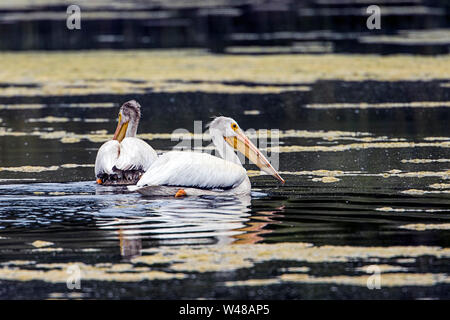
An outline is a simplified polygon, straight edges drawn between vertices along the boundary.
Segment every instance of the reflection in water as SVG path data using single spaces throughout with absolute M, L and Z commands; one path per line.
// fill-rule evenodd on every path
M 246 224 L 250 219 L 250 209 L 251 199 L 250 195 L 238 197 L 205 197 L 180 199 L 168 198 L 143 198 L 137 197 L 133 194 L 129 194 L 130 200 L 125 199 L 126 196 L 111 202 L 108 207 L 102 209 L 96 214 L 100 217 L 115 215 L 115 219 L 97 219 L 96 224 L 99 229 L 111 231 L 119 237 L 122 256 L 128 257 L 140 254 L 142 239 L 155 241 L 160 245 L 174 245 L 208 243 L 228 244 L 234 241 L 234 236 L 255 231 L 246 229 Z
M 273 211 L 251 209 L 251 196 L 191 197 L 176 199 L 171 197 L 161 198 L 146 198 L 134 193 L 128 193 L 124 188 L 99 186 L 91 182 L 61 184 L 53 183 L 21 185 L 7 185 L 0 187 L 0 194 L 11 194 L 0 199 L 0 221 L 4 229 L 1 236 L 7 236 L 11 246 L 22 246 L 24 238 L 26 243 L 44 239 L 54 243 L 55 247 L 80 246 L 87 241 L 90 246 L 83 249 L 102 246 L 113 241 L 119 244 L 121 256 L 126 260 L 140 255 L 143 248 L 150 246 L 208 244 L 255 243 L 262 240 L 261 235 L 270 231 L 265 229 L 268 224 L 280 224 L 272 218 L 280 217 L 279 213 L 284 207 L 275 207 Z
M 263 234 L 272 232 L 264 228 L 270 224 L 278 224 L 282 222 L 273 220 L 273 218 L 283 217 L 279 213 L 284 210 L 284 206 L 278 207 L 271 211 L 262 210 L 251 213 L 251 195 L 243 195 L 239 196 L 213 197 L 190 197 L 182 199 L 175 199 L 168 197 L 163 200 L 159 198 L 141 198 L 136 201 L 129 202 L 122 199 L 114 201 L 106 211 L 128 211 L 127 216 L 104 222 L 96 222 L 100 229 L 107 230 L 115 229 L 120 241 L 121 254 L 126 260 L 141 255 L 142 245 L 142 238 L 151 239 L 158 239 L 158 245 L 174 245 L 211 243 L 212 238 L 216 244 L 248 244 L 260 242 Z M 127 192 L 124 188 L 96 186 L 96 194 L 113 194 Z M 130 213 L 135 211 L 141 215 L 141 206 L 147 207 L 147 212 L 145 216 L 133 217 Z M 99 214 L 104 214 L 105 208 Z
M 142 245 L 142 241 L 140 237 L 138 236 L 125 236 L 121 228 L 118 232 L 119 233 L 120 253 L 123 258 L 127 260 L 128 260 L 141 255 Z
M 66 236 L 70 234 L 72 239 L 80 239 L 96 241 L 110 241 L 119 239 L 123 257 L 137 255 L 142 245 L 137 243 L 142 240 L 158 245 L 208 244 L 227 244 L 237 242 L 255 243 L 261 239 L 258 235 L 268 232 L 263 230 L 269 223 L 281 223 L 272 220 L 284 208 L 278 207 L 271 211 L 251 209 L 251 196 L 191 197 L 176 199 L 171 197 L 161 198 L 146 198 L 134 193 L 123 193 L 122 188 L 97 186 L 92 182 L 76 182 L 63 184 L 49 183 L 22 185 L 5 185 L 0 188 L 0 194 L 8 194 L 0 198 L 0 221 L 5 235 L 27 229 L 35 232 L 27 234 L 28 242 L 44 238 L 56 243 L 70 241 Z
M 262 234 L 271 233 L 271 230 L 264 229 L 267 225 L 272 224 L 279 224 L 282 222 L 273 220 L 273 218 L 283 217 L 284 216 L 278 213 L 284 211 L 284 206 L 282 206 L 277 208 L 273 211 L 257 211 L 258 215 L 252 218 L 257 221 L 250 222 L 243 228 L 238 229 L 239 231 L 243 231 L 244 233 L 233 236 L 236 239 L 234 243 L 237 244 L 253 244 L 262 241 L 263 239 L 261 236 Z

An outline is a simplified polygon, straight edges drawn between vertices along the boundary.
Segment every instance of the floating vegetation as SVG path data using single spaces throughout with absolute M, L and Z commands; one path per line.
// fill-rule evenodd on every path
M 433 194 L 450 194 L 450 190 L 436 190 L 430 191 L 426 190 L 414 189 L 410 189 L 402 191 L 401 192 L 401 193 L 411 195 L 416 195 Z
M 425 286 L 430 286 L 442 283 L 448 283 L 450 282 L 446 274 L 440 273 L 383 273 L 380 282 L 381 287 Z M 310 284 L 321 283 L 325 283 L 337 285 L 345 285 L 362 286 L 366 287 L 370 276 L 341 276 L 319 277 L 311 276 L 303 274 L 287 274 L 279 276 L 279 279 L 283 282 L 310 283 Z
M 262 113 L 258 110 L 244 110 L 244 115 L 259 115 Z
M 12 260 L 8 261 L 0 263 L 0 265 L 9 266 L 21 266 L 32 265 L 36 264 L 36 261 L 24 260 Z
M 19 182 L 28 181 L 35 181 L 38 179 L 34 178 L 22 178 L 18 179 L 0 179 L 0 182 L 17 182 L 21 181 Z
M 335 79 L 350 81 L 377 80 L 384 81 L 448 79 L 447 66 L 450 62 L 450 56 L 446 55 L 435 57 L 407 56 L 321 55 L 265 55 L 261 56 L 241 55 L 213 55 L 200 50 L 177 50 L 166 50 L 142 51 L 109 51 L 105 50 L 56 53 L 25 52 L 1 53 L 0 58 L 3 62 L 0 77 L 16 85 L 0 88 L 0 96 L 75 95 L 101 93 L 125 94 L 129 93 L 202 91 L 207 92 L 280 92 L 288 90 L 304 91 L 309 89 L 306 85 L 318 80 Z M 35 86 L 20 86 L 24 79 L 37 85 Z M 184 82 L 173 82 L 180 79 Z M 288 86 L 277 86 L 281 83 Z
M 51 166 L 47 167 L 41 166 L 21 166 L 19 167 L 0 167 L 0 172 L 3 171 L 20 172 L 29 173 L 33 173 L 47 171 L 54 171 L 59 169 L 59 167 L 57 166 Z
M 113 264 L 105 263 L 91 265 L 79 262 L 65 263 L 35 263 L 35 261 L 10 261 L 2 263 L 3 268 L 0 268 L 0 279 L 25 281 L 40 280 L 53 283 L 66 282 L 67 278 L 67 269 L 75 264 L 83 274 L 83 280 L 138 282 L 144 280 L 153 280 L 182 279 L 187 277 L 186 273 L 197 272 L 230 272 L 243 268 L 250 268 L 259 263 L 272 260 L 287 261 L 299 261 L 311 263 L 330 262 L 345 262 L 359 260 L 364 261 L 376 258 L 386 259 L 391 258 L 413 259 L 425 255 L 439 258 L 450 257 L 450 249 L 445 248 L 421 246 L 373 247 L 341 246 L 321 246 L 317 247 L 307 243 L 278 243 L 276 244 L 232 245 L 224 246 L 191 246 L 150 248 L 141 250 L 147 255 L 134 258 L 128 263 Z M 359 275 L 348 276 L 314 277 L 305 273 L 311 270 L 307 267 L 294 267 L 282 270 L 283 274 L 269 281 L 321 283 L 326 282 L 360 285 L 364 279 L 364 286 L 368 277 Z M 440 275 L 399 273 L 405 268 L 386 265 L 378 265 L 383 275 L 383 285 L 388 286 L 411 285 L 421 285 L 436 276 L 437 282 L 448 281 Z M 266 285 L 270 283 L 257 279 L 249 279 L 248 282 L 229 282 L 225 285 Z M 165 265 L 164 271 L 158 269 L 157 265 Z M 364 266 L 356 270 L 356 272 L 365 272 Z M 22 270 L 21 266 L 28 266 Z
M 450 223 L 445 223 L 443 224 L 410 224 L 401 226 L 398 228 L 405 229 L 418 231 L 435 230 L 450 230 Z
M 302 261 L 311 263 L 328 262 L 345 262 L 357 259 L 406 257 L 413 258 L 425 255 L 441 257 L 450 257 L 450 249 L 446 248 L 419 246 L 364 247 L 350 246 L 321 246 L 317 247 L 307 243 L 279 243 L 275 244 L 263 244 L 220 246 L 209 247 L 205 246 L 171 248 L 171 247 L 144 249 L 143 251 L 151 254 L 132 259 L 133 263 L 142 263 L 147 265 L 164 264 L 172 263 L 169 269 L 174 271 L 195 272 L 233 271 L 242 268 L 248 268 L 258 263 L 271 260 Z
M 13 129 L 10 128 L 0 127 L 0 136 L 25 136 L 29 135 L 29 133 L 23 132 L 16 132 L 11 130 Z
M 31 166 L 9 167 L 0 167 L 0 172 L 3 171 L 15 172 L 32 173 L 37 173 L 47 171 L 55 171 L 61 168 L 69 169 L 81 167 L 94 167 L 94 164 L 64 164 L 59 166 L 55 165 L 46 167 L 42 166 Z M 5 179 L 13 181 L 15 180 L 19 181 L 28 180 L 32 181 L 36 179 Z
M 380 207 L 375 209 L 376 211 L 389 212 L 423 212 L 432 213 L 443 212 L 447 212 L 450 210 L 444 209 L 428 209 L 408 208 L 400 208 L 384 207 Z
M 297 283 L 320 284 L 346 285 L 367 287 L 369 276 L 336 276 L 324 277 L 312 276 L 304 274 L 294 274 L 284 274 L 272 279 L 254 279 L 239 281 L 229 281 L 224 283 L 224 285 L 229 287 L 240 286 L 255 286 L 279 284 L 292 282 Z M 415 286 L 430 286 L 442 283 L 449 283 L 449 280 L 445 274 L 436 274 L 430 273 L 426 274 L 412 273 L 383 273 L 380 283 L 381 287 Z
M 404 172 L 400 170 L 396 170 L 394 169 L 386 172 L 376 173 L 371 173 L 360 171 L 350 171 L 332 170 L 328 170 L 320 169 L 322 170 L 302 171 L 283 171 L 279 174 L 290 175 L 302 175 L 309 176 L 332 177 L 346 177 L 350 176 L 371 177 L 378 177 L 389 178 L 393 177 L 408 178 L 416 178 L 435 177 L 443 179 L 449 179 L 450 175 L 450 170 L 440 171 L 418 171 Z M 320 179 L 316 180 L 319 181 Z
M 437 184 L 433 184 L 429 186 L 430 188 L 435 189 L 450 189 L 450 184 L 446 183 L 435 183 Z
M 65 249 L 58 247 L 60 248 L 50 248 L 44 247 L 46 248 L 39 248 L 31 250 L 33 252 L 42 252 L 40 253 L 49 252 L 61 252 Z
M 304 297 L 315 299 L 358 297 L 362 299 L 449 298 L 449 276 L 446 268 L 450 255 L 447 237 L 450 219 L 450 137 L 448 127 L 450 77 L 446 13 L 442 6 L 431 6 L 419 0 L 380 1 L 392 27 L 398 22 L 416 30 L 428 25 L 441 29 L 369 32 L 355 29 L 354 17 L 365 26 L 367 0 L 316 0 L 301 4 L 221 0 L 203 1 L 84 1 L 81 14 L 89 24 L 102 25 L 79 37 L 57 41 L 59 28 L 42 33 L 41 25 L 64 24 L 67 14 L 59 9 L 74 3 L 69 0 L 8 0 L 0 3 L 0 17 L 7 35 L 27 28 L 28 37 L 13 37 L 2 43 L 0 78 L 0 138 L 1 142 L 0 195 L 0 282 L 8 282 L 0 292 L 0 298 L 24 298 L 79 299 L 148 297 L 155 299 L 235 298 L 239 299 Z M 286 182 L 282 185 L 259 170 L 248 170 L 253 192 L 244 199 L 232 197 L 147 198 L 123 189 L 96 185 L 93 169 L 99 144 L 112 139 L 119 103 L 134 98 L 145 108 L 139 136 L 160 151 L 193 146 L 195 151 L 211 151 L 210 136 L 193 121 L 220 114 L 241 118 L 247 134 L 279 170 Z M 267 19 L 278 30 L 235 28 L 248 9 L 258 23 Z M 72 266 L 81 271 L 81 290 L 65 290 Z M 374 270 L 381 272 L 381 290 L 368 290 L 367 283 Z M 127 19 L 125 30 L 110 26 Z M 300 32 L 292 29 L 301 20 L 306 23 Z M 161 44 L 174 50 L 151 50 Z M 182 46 L 205 49 L 183 49 L 176 44 L 182 41 Z M 331 22 L 339 24 L 339 29 L 329 28 Z M 222 39 L 215 25 L 226 33 Z
M 326 177 L 318 178 L 314 178 L 311 180 L 315 182 L 332 183 L 340 181 L 340 179 L 335 177 L 329 176 L 324 176 Z
M 450 101 L 423 101 L 421 102 L 409 102 L 401 103 L 397 102 L 385 103 L 345 103 L 323 104 L 307 104 L 305 108 L 322 109 L 336 109 L 355 108 L 359 109 L 378 108 L 384 108 L 382 109 L 391 108 L 427 108 L 446 107 L 450 107 Z
M 74 108 L 113 108 L 118 107 L 118 105 L 114 103 L 111 103 L 104 102 L 100 103 L 66 103 L 60 104 L 61 107 Z
M 322 139 L 327 141 L 342 140 L 350 140 L 367 142 L 376 141 L 387 141 L 396 142 L 406 140 L 401 138 L 376 137 L 372 137 L 370 133 L 362 132 L 328 131 L 284 130 L 261 130 L 249 130 L 245 133 L 251 138 L 277 138 L 281 139 L 286 138 L 313 138 Z M 105 130 L 97 130 L 84 134 L 80 134 L 61 130 L 48 132 L 44 131 L 35 130 L 31 132 L 14 131 L 10 128 L 0 127 L 0 136 L 38 136 L 42 139 L 57 139 L 64 143 L 77 143 L 84 139 L 94 142 L 104 142 L 112 138 L 112 134 Z M 164 140 L 196 139 L 208 141 L 211 139 L 208 133 L 197 134 L 187 132 L 157 133 L 142 133 L 138 134 L 139 138 L 147 140 L 153 140 L 157 139 Z M 108 119 L 89 119 L 91 120 L 76 118 L 71 119 L 63 117 L 49 117 L 40 119 L 32 119 L 28 122 L 46 122 L 45 120 L 49 120 L 48 122 L 67 122 L 71 121 L 100 122 L 112 121 Z
M 38 240 L 37 240 L 32 243 L 31 243 L 34 247 L 39 248 L 46 247 L 54 245 L 54 243 L 46 241 Z
M 212 84 L 207 82 L 203 83 L 199 82 L 194 84 L 187 84 L 183 83 L 174 85 L 154 86 L 152 92 L 200 92 L 223 93 L 257 93 L 261 94 L 268 93 L 279 93 L 293 91 L 297 91 L 303 92 L 310 91 L 312 87 L 306 86 L 274 86 L 266 85 L 262 86 L 254 85 L 249 86 L 241 85 L 236 85 L 227 83 L 225 84 Z
M 398 44 L 407 45 L 418 44 L 422 45 L 427 44 L 450 44 L 450 31 L 445 29 L 434 29 L 430 30 L 400 30 L 398 34 L 392 35 L 387 35 L 365 36 L 359 38 L 359 42 L 363 43 L 390 44 Z
M 92 280 L 103 281 L 130 282 L 139 282 L 145 280 L 157 280 L 180 279 L 187 277 L 184 274 L 150 270 L 149 268 L 137 270 L 127 270 L 127 268 L 109 267 L 98 267 L 81 263 L 69 263 L 65 264 L 39 264 L 35 267 L 48 270 L 37 270 L 14 268 L 6 267 L 0 268 L 0 279 L 5 280 L 28 281 L 40 280 L 52 283 L 66 283 L 68 276 L 67 270 L 70 266 L 75 265 L 79 268 L 82 273 L 84 281 Z
M 86 296 L 86 294 L 81 292 L 52 292 L 54 293 L 50 293 L 48 297 L 50 299 L 65 299 L 63 300 L 70 299 L 80 299 Z
M 81 167 L 94 167 L 94 164 L 64 164 L 59 167 L 65 168 L 69 168 L 69 169 Z
M 302 146 L 298 145 L 286 146 L 269 147 L 265 149 L 261 147 L 261 150 L 269 151 L 274 152 L 338 152 L 354 150 L 373 149 L 407 148 L 429 147 L 446 148 L 450 148 L 450 142 L 438 142 L 389 142 L 359 143 L 345 144 L 329 146 Z
M 428 163 L 445 163 L 450 162 L 450 159 L 402 159 L 401 162 L 404 163 L 425 164 Z
M 32 118 L 26 119 L 26 122 L 32 122 L 30 123 L 36 122 L 40 122 L 55 123 L 62 122 L 62 123 L 71 121 L 69 118 L 65 117 L 60 117 L 48 116 L 44 118 Z
M 37 109 L 42 109 L 46 107 L 46 105 L 42 104 L 0 104 L 0 110 L 18 110 Z
M 57 117 L 52 116 L 48 116 L 44 118 L 30 118 L 26 120 L 26 122 L 35 123 L 37 122 L 54 123 L 79 122 L 96 123 L 108 122 L 112 120 L 105 118 L 93 118 L 87 119 L 77 118 Z

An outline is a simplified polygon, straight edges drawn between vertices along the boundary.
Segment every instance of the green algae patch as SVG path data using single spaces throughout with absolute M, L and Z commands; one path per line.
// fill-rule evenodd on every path
M 8 261 L 0 263 L 0 265 L 9 266 L 23 266 L 32 265 L 36 264 L 36 261 L 24 260 L 12 260 Z
M 407 212 L 422 212 L 433 213 L 442 212 L 446 212 L 449 210 L 443 209 L 431 209 L 411 208 L 400 208 L 384 207 L 380 207 L 375 209 L 376 211 L 389 212 L 402 212 L 400 213 Z
M 63 252 L 64 250 L 63 248 L 57 247 L 59 248 L 46 247 L 44 248 L 39 248 L 31 250 L 33 252 Z
M 136 257 L 127 262 L 87 264 L 79 262 L 61 263 L 53 263 L 17 262 L 11 261 L 0 264 L 0 280 L 28 281 L 39 280 L 54 283 L 66 283 L 68 276 L 67 269 L 75 264 L 81 272 L 81 280 L 129 282 L 137 282 L 145 280 L 162 280 L 185 279 L 192 273 L 225 272 L 233 272 L 243 268 L 247 269 L 252 268 L 259 263 L 270 261 L 293 261 L 311 263 L 325 263 L 329 262 L 344 263 L 359 261 L 370 262 L 382 259 L 408 259 L 414 262 L 416 258 L 425 255 L 440 258 L 450 258 L 450 248 L 424 246 L 368 247 L 346 246 L 314 246 L 308 243 L 279 243 L 268 244 L 209 246 L 204 245 L 194 246 L 166 246 L 155 248 L 142 249 L 143 256 Z M 334 277 L 313 277 L 308 274 L 312 269 L 308 267 L 292 267 L 280 269 L 281 274 L 272 279 L 249 279 L 243 282 L 231 282 L 227 285 L 252 285 L 257 286 L 288 282 L 335 283 L 359 283 L 368 277 L 362 277 L 357 273 L 364 272 L 367 266 L 355 269 L 356 276 Z M 427 274 L 412 276 L 402 273 L 406 268 L 396 266 L 379 264 L 382 275 L 386 275 L 386 285 L 418 285 L 430 280 Z
M 0 110 L 25 110 L 42 109 L 46 107 L 46 105 L 42 104 L 0 104 Z
M 56 117 L 52 116 L 46 116 L 48 117 L 38 118 L 30 118 L 26 120 L 26 122 L 35 123 L 58 123 L 77 122 L 96 123 L 100 123 L 109 122 L 110 120 L 111 119 L 101 118 L 90 118 L 86 119 L 78 118 Z
M 94 167 L 94 164 L 79 164 L 67 163 L 69 164 L 64 164 L 59 167 L 71 169 L 73 168 L 86 167 Z
M 35 173 L 47 171 L 53 171 L 58 170 L 59 166 L 50 166 L 46 167 L 42 166 L 22 166 L 18 167 L 0 167 L 0 172 L 3 171 L 17 172 L 30 173 Z
M 307 85 L 319 80 L 362 81 L 366 80 L 389 81 L 448 79 L 447 67 L 450 63 L 450 55 L 431 57 L 404 55 L 387 56 L 367 55 L 339 55 L 335 54 L 311 55 L 284 54 L 278 55 L 214 55 L 201 50 L 142 50 L 120 51 L 96 50 L 97 51 L 57 52 L 30 52 L 0 53 L 3 67 L 0 71 L 0 81 L 11 83 L 17 85 L 0 88 L 0 96 L 35 96 L 50 95 L 54 96 L 96 94 L 118 94 L 156 92 L 187 92 L 192 91 L 234 93 L 277 93 L 285 91 L 307 91 L 311 88 Z M 37 86 L 19 86 L 25 83 L 35 83 Z M 252 85 L 242 85 L 247 82 Z
M 438 257 L 450 257 L 450 249 L 437 247 L 419 246 L 375 247 L 331 246 L 324 246 L 316 247 L 307 243 L 280 243 L 278 244 L 268 244 L 217 246 L 210 247 L 206 246 L 190 247 L 185 246 L 176 248 L 167 247 L 156 250 L 146 250 L 152 254 L 134 258 L 132 263 L 140 263 L 148 265 L 163 264 L 170 264 L 169 269 L 180 272 L 209 272 L 232 271 L 242 268 L 251 268 L 257 263 L 274 260 L 299 261 L 312 263 L 333 262 L 345 262 L 357 260 L 365 260 L 375 258 L 416 257 L 424 255 L 430 255 Z
M 266 148 L 261 150 L 276 152 L 339 152 L 355 150 L 376 149 L 390 149 L 394 148 L 398 149 L 403 148 L 434 147 L 441 148 L 450 148 L 450 142 L 447 141 L 443 142 L 411 142 L 406 141 L 402 142 L 378 142 L 356 143 L 344 144 L 329 146 L 302 146 L 298 145 L 284 146 L 279 146 Z
M 402 159 L 401 162 L 404 163 L 422 164 L 435 163 L 446 163 L 450 162 L 450 159 L 447 159 L 444 158 L 440 159 Z
M 39 248 L 47 247 L 50 246 L 54 245 L 54 243 L 46 241 L 38 240 L 37 240 L 32 243 L 31 243 L 34 247 Z
M 274 279 L 252 279 L 240 281 L 233 281 L 225 282 L 224 285 L 228 287 L 243 286 L 260 286 L 287 283 L 327 284 L 341 285 L 360 286 L 367 287 L 370 280 L 370 276 L 340 276 L 318 277 L 302 274 L 284 274 Z M 380 278 L 380 287 L 421 286 L 431 286 L 444 283 L 450 283 L 450 280 L 446 274 L 437 274 L 429 273 L 425 274 L 409 273 L 384 273 Z
M 401 193 L 409 195 L 413 195 L 418 196 L 428 194 L 450 194 L 450 190 L 434 190 L 428 191 L 430 190 L 412 189 L 409 189 L 401 191 Z
M 410 45 L 421 45 L 428 44 L 432 45 L 441 44 L 448 44 L 450 41 L 450 31 L 446 29 L 433 29 L 429 30 L 400 30 L 398 34 L 392 35 L 377 35 L 363 36 L 359 38 L 360 43 L 381 44 L 387 44 Z
M 427 108 L 446 107 L 450 107 L 450 101 L 419 101 L 415 102 L 401 103 L 396 102 L 386 103 L 347 103 L 325 104 L 310 104 L 306 105 L 306 108 L 319 109 L 357 109 L 380 108 L 384 109 L 391 108 Z
M 21 181 L 19 182 L 28 181 L 37 181 L 37 179 L 35 178 L 23 178 L 19 179 L 0 179 L 0 182 L 14 182 Z M 1 236 L 0 238 L 1 240 Z
M 385 273 L 380 276 L 380 287 L 419 286 L 431 286 L 442 283 L 450 283 L 450 280 L 446 274 L 439 274 L 428 273 L 424 274 L 412 273 Z M 319 277 L 315 277 L 303 274 L 286 274 L 279 277 L 282 282 L 310 283 L 311 284 L 326 283 L 343 285 L 362 286 L 366 287 L 371 276 L 341 276 Z
M 359 176 L 366 177 L 377 177 L 390 178 L 394 177 L 401 178 L 428 178 L 432 177 L 444 179 L 448 179 L 450 176 L 450 170 L 440 171 L 416 171 L 404 172 L 400 170 L 390 170 L 386 172 L 370 173 L 365 172 L 361 171 L 351 171 L 333 170 L 319 169 L 321 170 L 303 171 L 281 171 L 280 174 L 289 175 L 311 176 L 326 177 L 348 177 L 352 176 L 355 177 Z M 416 192 L 421 194 L 425 192 L 434 192 L 414 189 L 410 189 L 401 192 L 406 193 L 412 193 Z M 258 171 L 250 171 L 255 176 Z M 321 181 L 322 178 L 318 179 L 312 181 Z M 334 182 L 334 179 L 329 179 L 329 181 Z M 435 184 L 440 186 L 445 184 Z M 445 187 L 440 189 L 446 189 Z M 436 191 L 437 194 L 440 191 Z
M 401 226 L 398 228 L 405 229 L 418 231 L 437 230 L 450 230 L 450 223 L 438 224 L 424 224 L 420 223 L 418 224 L 410 224 Z
M 446 183 L 435 183 L 437 184 L 433 184 L 429 186 L 430 188 L 435 189 L 450 189 L 450 184 Z
M 438 273 L 407 273 L 408 269 L 404 267 L 398 266 L 378 264 L 374 264 L 354 269 L 354 271 L 368 273 L 368 275 L 362 275 L 318 276 L 314 276 L 303 273 L 284 273 L 272 279 L 252 279 L 237 281 L 228 281 L 222 284 L 227 287 L 244 286 L 264 286 L 278 284 L 291 283 L 326 284 L 360 286 L 368 287 L 374 268 L 380 272 L 380 288 L 387 287 L 420 286 L 431 286 L 439 284 L 450 283 L 450 279 L 446 274 Z
M 341 180 L 340 179 L 335 177 L 331 177 L 325 176 L 326 177 L 318 178 L 313 178 L 312 181 L 314 182 L 331 183 L 337 182 Z
M 145 271 L 135 272 L 127 272 L 122 268 L 106 268 L 98 267 L 81 263 L 66 263 L 68 264 L 40 265 L 41 269 L 32 270 L 28 269 L 12 268 L 6 267 L 0 268 L 0 279 L 5 280 L 28 281 L 39 280 L 52 283 L 66 283 L 70 275 L 71 274 L 67 272 L 69 267 L 75 265 L 79 268 L 80 272 L 81 281 L 104 281 L 127 282 L 137 282 L 145 280 L 157 280 L 180 279 L 185 278 L 185 275 L 177 273 L 169 273 L 162 271 L 154 271 L 147 269 Z

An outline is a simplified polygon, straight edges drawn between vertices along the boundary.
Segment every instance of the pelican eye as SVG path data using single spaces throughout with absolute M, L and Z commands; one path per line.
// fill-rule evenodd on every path
M 231 124 L 231 128 L 235 131 L 239 128 L 238 127 L 236 123 L 232 123 L 234 124 Z

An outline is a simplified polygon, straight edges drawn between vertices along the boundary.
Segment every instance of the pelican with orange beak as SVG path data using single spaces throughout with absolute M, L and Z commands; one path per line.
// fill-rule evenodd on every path
M 142 140 L 136 137 L 137 130 L 141 114 L 141 106 L 136 101 L 132 100 L 123 104 L 120 109 L 118 123 L 113 139 L 103 144 L 98 151 L 95 164 L 95 170 L 96 180 L 98 184 L 107 185 L 126 185 L 135 184 L 156 159 L 158 155 L 152 147 Z
M 226 117 L 217 117 L 209 124 L 209 132 L 213 143 L 221 158 L 204 153 L 176 151 L 168 152 L 160 156 L 144 174 L 135 186 L 129 186 L 128 189 L 149 196 L 170 196 L 227 195 L 249 194 L 251 190 L 251 184 L 246 172 L 234 150 L 241 152 L 252 162 L 257 165 L 260 169 L 273 176 L 283 184 L 283 179 L 273 167 L 266 158 L 248 138 L 233 119 Z

